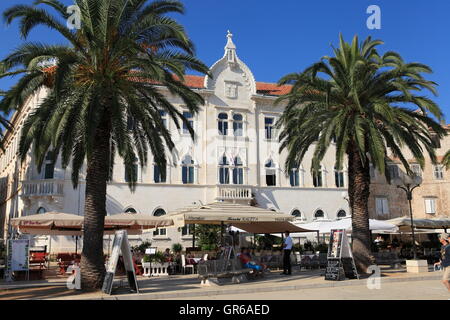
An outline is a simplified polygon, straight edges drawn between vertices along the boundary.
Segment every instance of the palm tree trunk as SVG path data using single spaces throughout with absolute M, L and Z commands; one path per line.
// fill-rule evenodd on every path
M 92 290 L 101 289 L 106 271 L 104 263 L 103 240 L 104 222 L 106 214 L 106 196 L 109 165 L 110 141 L 110 133 L 111 129 L 108 121 L 106 118 L 98 127 L 95 136 L 92 155 L 88 156 L 87 163 L 86 188 L 85 195 L 84 218 L 83 245 L 81 260 L 81 285 L 83 290 Z
M 352 214 L 352 250 L 354 257 L 356 266 L 360 272 L 366 273 L 368 268 L 373 262 L 373 257 L 371 251 L 371 241 L 369 225 L 369 220 L 368 203 L 370 192 L 370 169 L 367 163 L 364 167 L 359 151 L 354 147 L 350 147 L 348 153 L 349 197 Z

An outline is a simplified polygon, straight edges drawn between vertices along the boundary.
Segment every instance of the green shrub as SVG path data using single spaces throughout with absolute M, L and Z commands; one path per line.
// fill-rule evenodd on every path
M 172 246 L 172 250 L 174 253 L 178 253 L 182 251 L 183 250 L 183 246 L 179 243 L 174 243 Z
M 145 254 L 145 250 L 150 247 L 151 247 L 151 242 L 147 241 L 146 241 L 144 242 L 143 242 L 139 245 L 132 247 L 132 251 L 137 252 L 144 254 Z

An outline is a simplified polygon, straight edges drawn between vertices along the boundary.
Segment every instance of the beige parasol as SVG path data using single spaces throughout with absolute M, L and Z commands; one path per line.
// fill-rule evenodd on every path
M 216 202 L 207 205 L 193 206 L 181 209 L 167 215 L 166 217 L 174 220 L 174 226 L 179 227 L 188 224 L 228 224 L 252 233 L 271 233 L 287 231 L 294 232 L 305 232 L 310 231 L 294 225 L 289 221 L 293 221 L 294 217 L 290 215 L 275 212 L 270 210 L 252 206 L 225 202 Z

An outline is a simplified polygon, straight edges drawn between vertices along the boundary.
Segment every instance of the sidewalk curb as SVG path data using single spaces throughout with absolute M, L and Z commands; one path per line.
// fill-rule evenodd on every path
M 167 294 L 161 293 L 146 293 L 137 295 L 135 294 L 129 294 L 117 296 L 104 296 L 97 298 L 93 298 L 90 300 L 151 300 L 187 297 L 197 297 L 202 296 L 239 294 L 268 292 L 285 291 L 308 289 L 313 289 L 331 287 L 336 287 L 359 286 L 367 284 L 367 279 L 363 279 L 361 280 L 350 280 L 339 282 L 332 281 L 326 283 L 304 284 L 299 285 L 277 286 L 266 287 L 246 288 L 234 289 L 212 290 L 192 292 L 168 293 Z M 382 282 L 389 283 L 414 281 L 437 280 L 441 279 L 442 275 L 438 275 L 434 276 L 422 276 L 398 278 L 382 278 Z

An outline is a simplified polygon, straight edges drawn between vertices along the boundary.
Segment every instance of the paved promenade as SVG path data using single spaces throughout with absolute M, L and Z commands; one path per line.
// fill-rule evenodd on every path
M 383 271 L 381 279 L 381 288 L 371 290 L 367 288 L 367 279 L 339 281 L 325 281 L 319 270 L 307 270 L 295 273 L 291 276 L 282 276 L 274 272 L 268 275 L 264 279 L 237 284 L 227 284 L 220 286 L 213 285 L 208 287 L 201 286 L 197 276 L 193 275 L 147 278 L 139 277 L 138 282 L 140 289 L 140 294 L 130 294 L 125 287 L 116 289 L 115 294 L 110 296 L 100 293 L 81 293 L 66 288 L 64 279 L 54 279 L 47 281 L 14 283 L 10 284 L 0 283 L 0 299 L 68 299 L 72 300 L 83 299 L 127 300 L 184 299 L 340 299 L 449 299 L 450 295 L 440 282 L 441 274 L 437 272 L 433 272 L 417 274 L 407 273 L 403 270 L 389 270 Z M 114 286 L 126 285 L 126 278 L 118 278 Z

